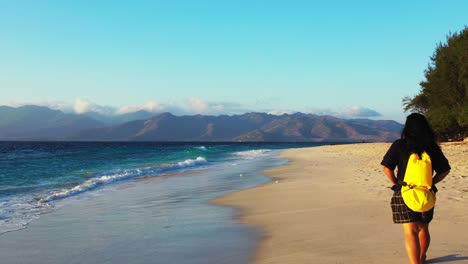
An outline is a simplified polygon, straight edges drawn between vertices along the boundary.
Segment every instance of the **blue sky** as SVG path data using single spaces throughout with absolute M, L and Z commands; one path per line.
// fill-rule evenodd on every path
M 468 1 L 290 1 L 188 1 L 45 1 L 0 0 L 0 105 L 40 104 L 75 112 L 96 111 L 111 113 L 144 109 L 156 112 L 169 111 L 179 114 L 235 114 L 253 111 L 277 113 L 286 112 L 301 112 L 404 121 L 404 115 L 400 99 L 417 94 L 426 68 L 438 42 L 444 42 L 449 32 L 459 32 L 468 22 Z

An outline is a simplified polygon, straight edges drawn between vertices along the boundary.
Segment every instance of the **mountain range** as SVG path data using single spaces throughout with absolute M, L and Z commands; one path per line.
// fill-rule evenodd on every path
M 109 116 L 94 113 L 72 114 L 50 109 L 46 107 L 29 105 L 15 108 L 6 106 L 0 106 L 0 140 L 35 140 L 44 141 L 48 140 L 83 141 L 213 141 L 306 142 L 360 142 L 391 141 L 399 137 L 402 125 L 394 121 L 386 120 L 352 119 L 343 119 L 335 117 L 301 113 L 277 115 L 262 113 L 248 113 L 240 115 L 228 115 L 212 116 L 208 115 L 176 116 L 170 113 L 163 113 L 157 114 L 141 111 L 119 115 Z

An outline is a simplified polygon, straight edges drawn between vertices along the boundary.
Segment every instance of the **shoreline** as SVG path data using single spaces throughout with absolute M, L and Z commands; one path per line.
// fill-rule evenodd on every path
M 277 157 L 288 159 L 287 164 L 262 171 L 273 181 L 262 185 L 230 194 L 214 200 L 213 203 L 239 209 L 238 221 L 243 224 L 254 227 L 259 235 L 253 264 L 274 263 L 406 263 L 407 259 L 403 241 L 403 233 L 400 226 L 392 223 L 390 204 L 391 195 L 390 184 L 383 173 L 380 162 L 391 143 L 360 143 L 358 144 L 330 145 L 315 147 L 283 150 Z M 439 190 L 434 219 L 430 226 L 433 239 L 428 255 L 428 260 L 434 263 L 466 263 L 468 259 L 468 233 L 459 231 L 468 229 L 468 167 L 463 158 L 468 155 L 468 143 L 445 143 L 441 146 L 452 167 L 451 172 L 444 181 L 438 184 Z
M 139 178 L 94 191 L 87 196 L 79 196 L 57 201 L 57 209 L 28 224 L 27 228 L 0 235 L 0 254 L 4 263 L 68 263 L 71 258 L 73 263 L 154 263 L 155 259 L 160 263 L 204 263 L 247 263 L 251 261 L 257 236 L 256 230 L 231 221 L 237 212 L 232 208 L 211 205 L 210 201 L 227 193 L 259 185 L 270 180 L 259 172 L 272 166 L 282 164 L 275 158 L 277 152 L 257 161 L 236 164 L 226 163 L 222 166 L 197 170 L 175 172 L 165 176 Z M 245 173 L 244 177 L 239 176 Z

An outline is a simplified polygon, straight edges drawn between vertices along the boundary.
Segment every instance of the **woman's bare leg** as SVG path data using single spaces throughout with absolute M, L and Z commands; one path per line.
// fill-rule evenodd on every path
M 407 253 L 409 259 L 411 264 L 420 264 L 421 250 L 420 244 L 419 241 L 419 223 L 415 222 L 411 222 L 413 223 L 406 223 L 402 224 L 404 232 L 405 242 L 405 246 Z
M 420 255 L 421 263 L 424 263 L 426 258 L 426 254 L 429 247 L 431 238 L 430 239 L 429 227 L 428 229 L 429 224 L 427 223 L 418 223 L 419 228 L 418 226 L 419 231 L 418 235 L 420 248 Z

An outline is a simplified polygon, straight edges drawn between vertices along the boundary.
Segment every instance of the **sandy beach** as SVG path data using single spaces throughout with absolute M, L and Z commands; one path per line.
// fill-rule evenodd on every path
M 216 200 L 216 203 L 241 208 L 240 222 L 257 228 L 261 234 L 261 241 L 257 247 L 254 264 L 275 263 L 408 263 L 403 241 L 403 233 L 400 225 L 393 224 L 390 206 L 391 191 L 390 184 L 382 171 L 381 160 L 390 145 L 389 143 L 370 143 L 362 144 L 339 145 L 287 150 L 279 155 L 291 161 L 286 165 L 270 169 L 264 173 L 274 179 L 271 183 L 229 195 Z M 428 254 L 428 263 L 468 263 L 468 164 L 466 160 L 468 152 L 468 143 L 443 143 L 442 148 L 452 167 L 452 171 L 443 182 L 438 184 L 439 190 L 434 219 L 430 226 L 432 241 Z

